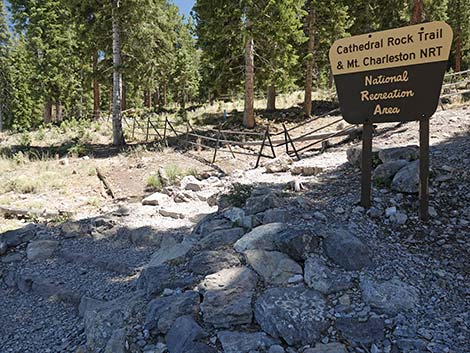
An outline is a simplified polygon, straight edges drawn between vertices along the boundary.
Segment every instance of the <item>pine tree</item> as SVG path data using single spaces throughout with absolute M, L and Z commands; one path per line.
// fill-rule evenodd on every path
M 8 110 L 9 97 L 10 93 L 9 92 L 11 88 L 9 63 L 8 60 L 10 41 L 10 36 L 7 24 L 5 10 L 4 12 L 3 2 L 0 2 L 0 131 L 2 131 L 4 123 Z
M 470 66 L 470 2 L 463 0 L 449 0 L 448 11 L 449 22 L 454 32 L 454 38 L 453 53 L 452 53 L 454 60 L 453 66 L 455 71 L 461 71 L 465 68 L 469 68 Z

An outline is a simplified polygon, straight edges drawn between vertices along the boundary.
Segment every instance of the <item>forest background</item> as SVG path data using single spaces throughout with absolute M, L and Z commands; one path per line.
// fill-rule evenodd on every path
M 124 145 L 121 122 L 122 111 L 161 111 L 171 105 L 183 110 L 191 103 L 200 103 L 222 98 L 242 98 L 245 102 L 243 124 L 249 128 L 255 126 L 254 96 L 267 97 L 267 110 L 275 110 L 277 94 L 301 89 L 305 90 L 305 113 L 312 112 L 312 90 L 332 87 L 333 82 L 327 55 L 331 45 L 337 38 L 429 21 L 444 20 L 454 29 L 454 41 L 448 66 L 449 72 L 470 69 L 470 1 L 461 0 L 196 0 L 189 16 L 182 15 L 178 6 L 166 0 L 12 0 L 0 4 L 0 129 L 27 130 L 69 119 L 97 119 L 108 114 L 113 116 L 113 144 Z

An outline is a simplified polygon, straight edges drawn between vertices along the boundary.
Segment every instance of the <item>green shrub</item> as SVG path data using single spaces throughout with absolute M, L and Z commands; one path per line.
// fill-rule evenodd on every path
M 154 176 L 149 176 L 147 179 L 147 188 L 151 191 L 160 191 L 163 189 L 163 185 L 161 180 L 159 176 L 155 176 L 153 175 Z
M 253 188 L 251 185 L 247 185 L 238 183 L 234 183 L 227 194 L 221 196 L 222 199 L 230 205 L 234 207 L 240 207 L 238 208 L 244 207 L 247 200 L 251 195 Z

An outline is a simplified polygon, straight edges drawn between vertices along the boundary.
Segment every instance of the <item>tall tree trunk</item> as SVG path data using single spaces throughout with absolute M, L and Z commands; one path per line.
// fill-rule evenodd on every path
M 52 102 L 51 100 L 47 100 L 44 107 L 44 121 L 46 124 L 52 122 Z
M 150 110 L 152 107 L 152 97 L 151 90 L 149 89 L 148 88 L 147 93 L 148 101 L 147 106 Z
M 455 59 L 455 72 L 459 72 L 461 71 L 461 67 L 462 47 L 462 40 L 461 31 L 460 28 L 456 34 L 456 40 Z
M 461 6 L 460 0 L 458 0 L 456 5 L 457 11 L 457 27 L 455 35 L 455 44 L 456 42 L 455 51 L 455 71 L 457 72 L 461 71 L 461 67 L 462 47 L 462 37 L 461 16 Z
M 246 40 L 245 57 L 245 103 L 244 112 L 243 125 L 248 128 L 254 128 L 255 124 L 254 109 L 254 43 L 253 39 L 250 35 Z
M 160 101 L 160 92 L 158 86 L 154 94 L 154 107 L 155 111 L 157 111 L 159 107 Z
M 55 121 L 62 121 L 62 107 L 60 99 L 56 99 L 55 106 Z
M 97 78 L 98 53 L 96 51 L 93 56 L 93 118 L 96 120 L 100 119 L 100 95 L 99 84 Z
M 414 3 L 412 11 L 411 22 L 412 26 L 414 24 L 417 24 L 423 22 L 424 16 L 424 5 L 423 0 L 415 0 Z
M 267 110 L 270 111 L 275 111 L 276 109 L 276 90 L 275 85 L 271 85 L 268 87 L 267 94 Z
M 123 111 L 127 110 L 127 87 L 124 82 L 124 80 L 121 76 L 121 110 Z
M 0 132 L 4 131 L 3 130 L 3 112 L 4 106 L 1 102 L 0 105 Z
M 304 106 L 305 115 L 310 116 L 312 109 L 313 70 L 314 62 L 314 56 L 315 34 L 315 13 L 313 1 L 309 10 L 308 19 L 308 29 L 309 35 L 307 60 L 306 69 L 305 93 Z
M 122 97 L 122 91 L 121 93 L 122 85 L 121 60 L 121 47 L 120 24 L 117 11 L 120 6 L 120 0 L 112 0 L 112 39 L 113 61 L 113 90 L 112 109 L 113 141 L 113 145 L 117 146 L 121 146 L 125 144 L 122 127 L 121 101 Z
M 166 82 L 163 86 L 163 107 L 166 107 L 168 102 L 167 95 L 167 85 Z

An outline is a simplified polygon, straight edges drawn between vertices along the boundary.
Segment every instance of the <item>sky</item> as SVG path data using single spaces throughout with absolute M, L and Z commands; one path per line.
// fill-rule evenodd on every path
M 187 17 L 189 17 L 189 14 L 194 4 L 195 0 L 173 0 L 175 4 L 176 5 L 180 8 L 180 12 Z

